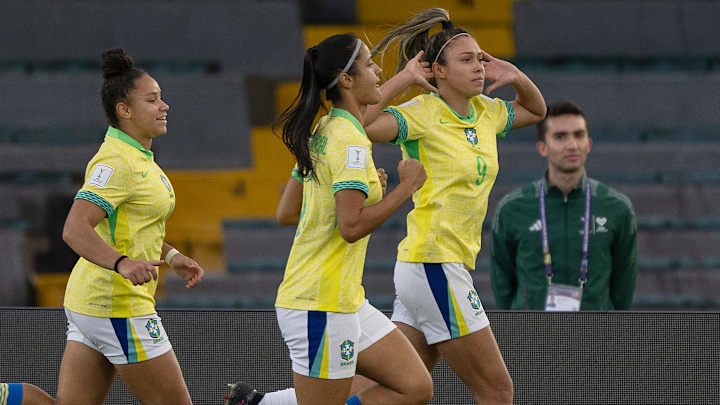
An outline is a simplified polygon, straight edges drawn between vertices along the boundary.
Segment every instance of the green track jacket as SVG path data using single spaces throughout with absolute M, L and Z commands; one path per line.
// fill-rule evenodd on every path
M 548 283 L 543 262 L 541 228 L 538 200 L 538 189 L 541 179 L 508 194 L 498 204 L 493 223 L 491 253 L 491 279 L 497 305 L 502 309 L 519 309 L 544 310 Z M 580 310 L 628 310 L 631 304 L 636 280 L 636 236 L 637 226 L 633 207 L 626 196 L 595 180 L 590 179 L 591 195 L 591 216 L 587 281 L 584 287 Z M 578 286 L 582 248 L 585 195 L 584 190 L 585 176 L 579 185 L 569 193 L 566 199 L 557 187 L 547 185 L 546 209 L 549 244 L 552 257 L 553 283 Z

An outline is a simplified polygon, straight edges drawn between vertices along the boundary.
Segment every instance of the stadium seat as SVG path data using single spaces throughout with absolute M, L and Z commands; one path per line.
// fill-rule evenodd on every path
M 140 9 L 125 6 L 119 3 L 71 1 L 64 2 L 62 8 L 48 2 L 35 0 L 4 2 L 0 14 L 0 37 L 15 39 L 5 44 L 0 63 L 24 61 L 41 62 L 66 61 L 65 64 L 90 62 L 96 64 L 101 51 L 116 46 L 123 46 L 137 61 L 155 61 L 159 64 L 168 63 L 193 63 L 211 61 L 217 63 L 224 72 L 262 73 L 283 78 L 297 77 L 300 73 L 299 67 L 302 60 L 300 14 L 297 2 L 287 0 L 270 2 L 255 0 L 239 3 L 214 1 L 201 4 L 192 2 L 144 4 Z M 122 30 L 106 22 L 122 21 Z M 152 19 L 137 19 L 141 14 L 154 15 Z M 263 41 L 252 40 L 258 33 L 262 33 Z M 282 29 L 268 29 L 271 25 Z
M 513 21 L 512 6 L 512 0 L 487 0 L 465 1 L 453 0 L 441 2 L 429 0 L 418 0 L 411 2 L 397 2 L 391 3 L 381 0 L 356 0 L 358 22 L 363 23 L 395 24 L 408 20 L 415 13 L 431 7 L 442 7 L 448 10 L 452 21 L 459 26 L 464 23 L 471 23 L 489 25 L 495 24 L 502 25 L 511 25 Z
M 581 2 L 566 0 L 553 0 L 549 1 L 519 1 L 514 3 L 515 30 L 519 55 L 559 56 L 593 56 L 604 57 L 645 55 L 650 56 L 684 56 L 690 53 L 688 45 L 690 37 L 684 16 L 682 1 L 654 2 L 649 1 L 623 2 L 608 0 Z M 716 8 L 713 15 L 720 16 Z
M 30 277 L 28 258 L 26 251 L 27 247 L 25 232 L 26 225 L 23 221 L 8 219 L 2 219 L 0 222 L 0 246 L 2 246 L 2 255 L 0 255 L 0 265 L 3 270 L 3 281 L 0 285 L 0 306 L 27 306 L 31 304 Z
M 296 231 L 295 227 L 282 227 L 272 220 L 241 219 L 223 221 L 223 227 L 227 266 L 229 272 L 260 271 L 284 271 L 285 265 Z

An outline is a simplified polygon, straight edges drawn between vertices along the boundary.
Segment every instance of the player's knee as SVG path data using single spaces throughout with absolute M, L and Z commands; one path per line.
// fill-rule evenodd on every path
M 512 379 L 508 376 L 507 376 L 505 384 L 503 390 L 507 393 L 511 400 L 512 400 L 514 393 L 514 385 Z
M 498 403 L 512 403 L 514 391 L 513 382 L 509 374 L 506 374 L 496 379 L 493 390 L 495 392 L 494 396 Z
M 426 404 L 430 402 L 432 398 L 433 394 L 433 384 L 432 379 L 428 373 L 421 378 L 413 379 L 413 383 L 408 392 L 409 394 L 408 403 L 414 405 Z

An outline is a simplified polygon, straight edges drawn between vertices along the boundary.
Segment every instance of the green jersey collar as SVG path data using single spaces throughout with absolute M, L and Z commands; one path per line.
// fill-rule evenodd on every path
M 436 97 L 442 101 L 458 119 L 468 123 L 474 123 L 476 116 L 474 107 L 472 103 L 470 103 L 470 114 L 467 116 L 463 116 L 459 114 L 443 99 L 437 94 L 431 91 L 430 95 Z
M 119 140 L 128 144 L 134 147 L 146 155 L 148 159 L 153 159 L 153 152 L 144 148 L 139 142 L 126 133 L 112 126 L 109 126 L 107 131 L 106 136 Z
M 584 169 L 583 175 L 579 183 L 572 189 L 570 193 L 573 193 L 577 191 L 584 191 L 587 178 L 587 173 Z M 548 176 L 548 172 L 547 169 L 544 176 L 545 180 L 545 192 L 548 193 L 552 188 L 559 190 L 556 186 L 549 183 Z
M 330 113 L 330 117 L 341 117 L 346 119 L 350 121 L 361 133 L 367 137 L 367 135 L 362 125 L 352 114 L 347 111 L 343 109 L 332 107 Z

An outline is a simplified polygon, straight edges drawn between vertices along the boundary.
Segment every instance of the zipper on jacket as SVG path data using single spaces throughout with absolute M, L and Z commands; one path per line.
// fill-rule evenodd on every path
M 564 211 L 564 219 L 565 223 L 564 234 L 564 239 L 565 244 L 564 248 L 565 258 L 565 266 L 568 267 L 569 261 L 569 236 L 568 205 L 568 199 L 566 194 L 564 197 L 564 205 L 563 203 Z M 563 269 L 566 270 L 568 269 Z

